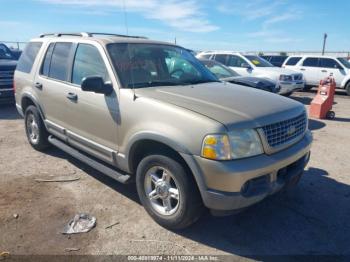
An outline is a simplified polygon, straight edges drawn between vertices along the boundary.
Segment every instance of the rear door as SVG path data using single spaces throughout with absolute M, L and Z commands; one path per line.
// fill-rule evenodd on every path
M 335 59 L 331 58 L 320 58 L 320 72 L 321 78 L 324 78 L 332 74 L 336 82 L 336 86 L 339 87 L 340 87 L 343 80 L 346 75 L 346 71 L 343 66 L 338 63 Z
M 46 120 L 45 121 L 50 132 L 53 133 L 61 138 L 65 138 L 64 130 L 67 126 L 67 122 L 66 107 L 69 105 L 65 95 L 70 89 L 70 85 L 68 81 L 70 69 L 70 61 L 72 60 L 74 43 L 68 42 L 50 43 L 47 49 L 41 65 L 39 69 L 39 74 L 36 74 L 35 85 Z
M 306 57 L 301 63 L 301 65 L 296 67 L 296 69 L 302 73 L 303 73 L 305 81 L 306 81 L 306 85 L 318 85 L 322 77 L 320 72 L 319 63 L 319 58 L 315 57 Z

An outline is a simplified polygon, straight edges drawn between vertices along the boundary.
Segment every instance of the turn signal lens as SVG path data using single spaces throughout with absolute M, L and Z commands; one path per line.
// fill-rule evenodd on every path
M 231 149 L 229 139 L 227 135 L 209 135 L 204 138 L 202 148 L 202 157 L 215 160 L 227 160 L 231 159 Z

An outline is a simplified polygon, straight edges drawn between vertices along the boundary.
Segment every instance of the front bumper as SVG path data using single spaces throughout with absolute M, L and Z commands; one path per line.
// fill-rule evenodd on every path
M 196 156 L 183 155 L 195 176 L 205 206 L 214 210 L 226 211 L 244 208 L 260 201 L 269 195 L 275 193 L 284 187 L 289 181 L 302 174 L 305 167 L 309 159 L 312 137 L 310 132 L 308 131 L 302 140 L 286 149 L 271 155 L 264 154 L 259 156 L 239 160 L 225 161 L 215 161 L 206 159 Z
M 279 82 L 280 88 L 279 94 L 287 94 L 295 91 L 304 89 L 305 85 L 305 81 L 294 81 L 292 82 Z

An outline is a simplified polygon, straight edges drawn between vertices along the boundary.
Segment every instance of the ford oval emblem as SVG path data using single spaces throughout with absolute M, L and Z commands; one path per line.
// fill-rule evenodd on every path
M 296 127 L 294 126 L 290 126 L 287 130 L 287 132 L 286 132 L 288 136 L 289 136 L 293 135 L 296 131 Z

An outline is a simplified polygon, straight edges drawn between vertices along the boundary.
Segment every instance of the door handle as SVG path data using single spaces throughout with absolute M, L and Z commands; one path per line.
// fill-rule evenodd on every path
M 326 73 L 328 71 L 326 70 L 322 70 L 320 71 Z
M 41 83 L 37 82 L 36 81 L 35 86 L 36 88 L 42 90 L 43 86 Z
M 302 68 L 299 70 L 304 71 L 307 69 Z
M 77 94 L 69 92 L 66 97 L 70 100 L 73 101 L 77 101 L 78 97 Z

